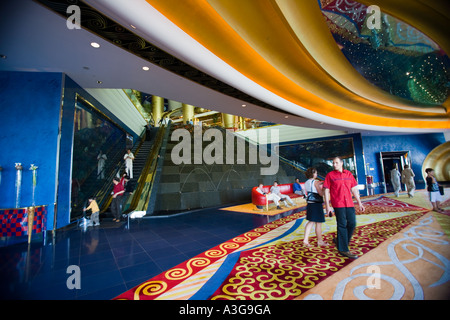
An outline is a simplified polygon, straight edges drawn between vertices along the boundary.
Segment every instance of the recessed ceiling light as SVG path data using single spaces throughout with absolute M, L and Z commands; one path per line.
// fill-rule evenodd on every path
M 130 25 L 133 29 L 137 29 L 136 28 L 134 25 L 130 24 Z
M 102 81 L 97 81 L 98 84 L 102 84 Z
M 148 71 L 150 68 L 147 66 L 145 66 L 141 68 L 145 71 Z
M 0 55 L 1 60 L 2 59 L 6 59 L 7 57 L 8 56 L 1 54 L 3 55 Z
M 284 118 L 288 119 L 286 118 L 288 118 L 287 114 Z
M 241 104 L 243 105 L 241 106 L 245 108 L 246 106 L 246 104 Z
M 90 45 L 95 48 L 99 48 L 100 46 L 101 45 L 95 42 L 91 42 L 91 44 Z

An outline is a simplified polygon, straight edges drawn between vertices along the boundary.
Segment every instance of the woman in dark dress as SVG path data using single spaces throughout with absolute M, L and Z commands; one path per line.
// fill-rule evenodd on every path
M 312 228 L 315 224 L 315 231 L 318 241 L 318 246 L 328 246 L 328 244 L 322 240 L 322 225 L 325 221 L 325 217 L 323 207 L 323 201 L 321 202 L 312 201 L 310 197 L 307 197 L 307 209 L 306 220 L 308 221 L 305 226 L 305 237 L 303 242 L 306 247 L 311 247 L 308 240 Z M 323 182 L 317 180 L 317 170 L 314 168 L 309 168 L 305 174 L 308 179 L 305 183 L 305 193 L 315 193 L 315 197 L 320 199 L 324 195 L 322 186 Z

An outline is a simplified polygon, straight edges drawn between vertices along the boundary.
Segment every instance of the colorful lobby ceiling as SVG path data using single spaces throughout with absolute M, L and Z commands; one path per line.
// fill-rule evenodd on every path
M 85 0 L 89 5 L 99 9 L 87 8 L 79 2 L 98 22 L 89 26 L 89 17 L 83 22 L 83 26 L 140 57 L 224 94 L 273 110 L 277 110 L 311 119 L 350 127 L 357 124 L 374 128 L 430 129 L 435 130 L 450 129 L 449 88 L 449 63 L 447 54 L 450 44 L 446 30 L 450 19 L 438 0 L 430 0 L 425 4 L 419 0 L 400 1 L 384 0 L 361 1 L 339 0 L 144 0 L 123 1 L 119 0 Z M 367 28 L 367 7 L 373 4 L 380 8 L 380 27 L 374 31 Z M 63 14 L 57 3 L 73 3 L 68 0 L 37 0 Z M 118 26 L 102 12 L 107 12 L 123 24 Z M 137 25 L 137 30 L 132 30 L 131 25 Z
M 356 70 L 367 80 L 374 85 L 396 96 L 410 100 L 425 105 L 442 105 L 448 97 L 449 89 L 449 59 L 445 52 L 433 41 L 423 33 L 404 22 L 390 15 L 384 13 L 377 7 L 370 8 L 363 4 L 352 1 L 321 0 L 320 5 L 328 26 L 342 52 Z
M 447 55 L 437 44 L 400 20 L 402 15 L 395 17 L 385 14 L 381 5 L 381 27 L 373 33 L 362 27 L 367 19 L 366 5 L 344 0 L 333 1 L 259 0 L 240 1 L 220 0 L 189 0 L 185 1 L 169 0 L 146 0 L 149 4 L 215 55 L 249 79 L 285 100 L 297 106 L 300 116 L 305 109 L 323 115 L 346 121 L 382 126 L 413 128 L 450 128 L 448 105 L 449 64 Z M 233 84 L 239 89 L 239 83 Z

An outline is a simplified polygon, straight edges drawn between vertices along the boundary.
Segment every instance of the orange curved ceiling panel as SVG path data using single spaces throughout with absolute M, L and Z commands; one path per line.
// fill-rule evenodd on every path
M 283 0 L 251 0 L 241 1 L 219 0 L 163 0 L 145 0 L 152 6 L 181 29 L 219 58 L 257 84 L 284 99 L 298 106 L 323 115 L 347 121 L 371 125 L 389 127 L 442 129 L 450 129 L 448 100 L 441 106 L 428 107 L 390 94 L 374 86 L 362 77 L 345 58 L 332 37 L 316 0 L 305 1 Z M 238 84 L 230 84 L 238 88 Z

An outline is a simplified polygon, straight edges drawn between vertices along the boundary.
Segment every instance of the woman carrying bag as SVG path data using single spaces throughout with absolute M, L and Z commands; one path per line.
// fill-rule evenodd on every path
M 317 180 L 317 172 L 316 168 L 308 168 L 305 174 L 308 179 L 305 183 L 305 190 L 307 193 L 306 201 L 307 199 L 307 207 L 306 220 L 308 221 L 305 226 L 305 237 L 303 242 L 306 247 L 312 247 L 308 240 L 311 229 L 315 223 L 315 231 L 318 241 L 318 246 L 328 246 L 328 243 L 324 242 L 322 238 L 322 225 L 325 221 L 325 217 L 323 207 L 323 187 L 322 189 L 323 182 Z

